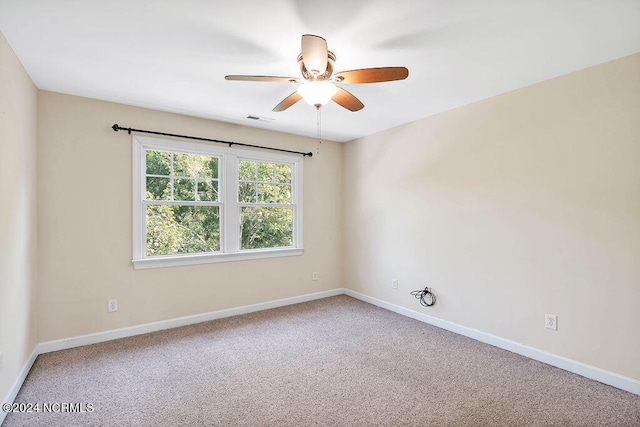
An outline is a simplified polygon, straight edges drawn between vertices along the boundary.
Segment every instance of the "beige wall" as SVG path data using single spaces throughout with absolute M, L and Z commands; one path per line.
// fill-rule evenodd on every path
M 4 367 L 0 373 L 0 399 L 5 397 L 37 344 L 36 285 L 36 116 L 37 90 L 1 33 L 0 35 L 0 350 L 3 354 Z
M 40 91 L 38 106 L 38 195 L 40 306 L 39 340 L 42 342 L 311 293 L 341 287 L 340 205 L 341 201 L 341 144 L 324 140 L 320 154 L 304 160 L 304 252 L 302 256 L 143 270 L 134 270 L 132 266 L 132 208 L 131 135 L 110 129 L 114 123 L 124 126 L 306 151 L 315 151 L 317 141 L 307 138 L 54 93 Z M 111 298 L 118 298 L 119 312 L 107 313 L 107 300 Z M 310 279 L 313 271 L 319 272 L 320 279 L 317 283 Z
M 640 144 L 640 53 L 457 109 L 345 144 L 344 162 L 344 286 L 395 304 L 640 380 Z M 433 308 L 423 309 L 409 292 L 430 285 L 439 299 Z M 558 314 L 558 332 L 544 328 L 544 313 Z M 392 278 L 400 279 L 400 290 L 391 289 Z

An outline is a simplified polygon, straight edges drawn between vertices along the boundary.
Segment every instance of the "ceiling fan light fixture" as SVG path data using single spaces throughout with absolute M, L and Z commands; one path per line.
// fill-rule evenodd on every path
M 298 94 L 309 104 L 318 108 L 328 103 L 336 92 L 337 88 L 334 84 L 324 81 L 313 81 L 300 85 L 297 90 Z

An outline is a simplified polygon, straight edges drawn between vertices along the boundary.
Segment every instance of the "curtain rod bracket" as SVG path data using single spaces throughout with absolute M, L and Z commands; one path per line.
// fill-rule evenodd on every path
M 300 152 L 296 151 L 263 146 L 248 144 L 212 139 L 207 138 L 176 134 L 130 128 L 126 128 L 122 127 L 115 123 L 111 128 L 116 132 L 120 130 L 126 130 L 130 136 L 132 132 L 145 133 L 182 138 L 226 144 L 230 147 L 233 145 L 255 148 L 267 150 L 283 152 L 302 155 L 304 157 L 308 156 L 310 157 L 314 156 L 312 152 Z

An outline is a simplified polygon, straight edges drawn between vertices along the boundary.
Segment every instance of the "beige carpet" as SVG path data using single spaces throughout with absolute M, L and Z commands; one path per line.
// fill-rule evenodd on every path
M 249 426 L 369 426 L 373 425 L 470 426 L 640 426 L 640 397 L 440 329 L 345 296 L 321 300 L 48 354 L 39 355 L 15 402 L 92 404 L 93 412 L 8 414 L 3 426 Z

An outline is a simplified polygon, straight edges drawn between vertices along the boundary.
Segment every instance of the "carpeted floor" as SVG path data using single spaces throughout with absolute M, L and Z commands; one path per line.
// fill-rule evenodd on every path
M 257 426 L 369 426 L 373 425 L 470 426 L 640 426 L 640 397 L 402 316 L 345 296 L 335 297 L 38 356 L 15 402 L 40 403 L 41 413 L 8 414 L 3 426 Z M 82 413 L 42 413 L 44 403 L 80 403 L 73 409 L 84 409 Z

